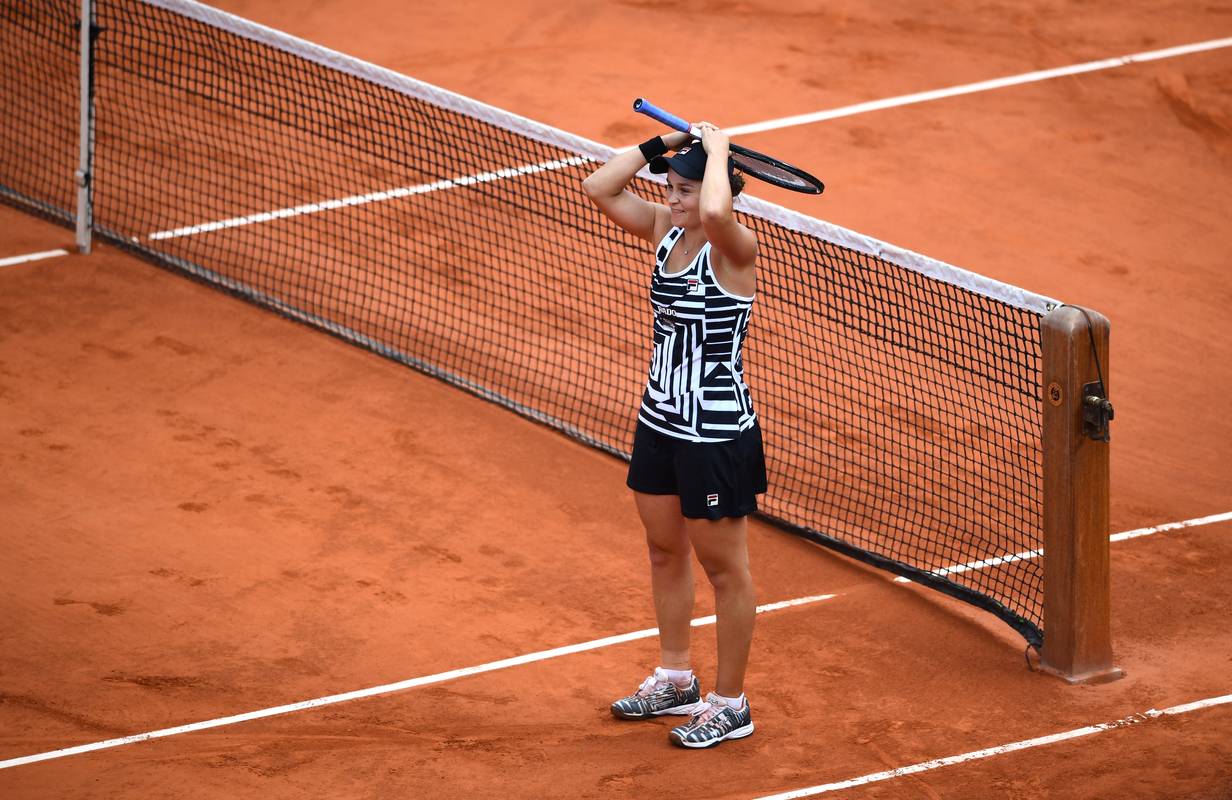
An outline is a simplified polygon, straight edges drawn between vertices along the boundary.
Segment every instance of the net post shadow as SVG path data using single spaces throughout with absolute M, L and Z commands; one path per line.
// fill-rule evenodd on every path
M 1063 304 L 1044 316 L 1041 325 L 1043 360 L 1044 585 L 1044 640 L 1041 653 L 1041 669 L 1070 683 L 1104 683 L 1124 677 L 1122 670 L 1113 664 L 1110 627 L 1109 510 L 1109 446 L 1107 425 L 1112 409 L 1105 399 L 1108 362 L 1109 321 L 1097 312 Z

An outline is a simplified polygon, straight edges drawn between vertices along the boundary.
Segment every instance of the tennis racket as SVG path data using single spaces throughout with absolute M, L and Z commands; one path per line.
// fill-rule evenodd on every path
M 769 156 L 732 143 L 729 148 L 733 162 L 742 173 L 788 190 L 810 194 L 821 194 L 824 190 L 824 184 L 814 176 L 794 166 Z M 676 130 L 690 133 L 700 139 L 700 133 L 688 122 L 655 106 L 644 98 L 637 98 L 633 104 L 633 110 L 646 115 Z

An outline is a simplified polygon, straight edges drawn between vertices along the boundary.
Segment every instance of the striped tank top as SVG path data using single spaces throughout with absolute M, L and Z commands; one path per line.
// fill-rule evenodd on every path
M 694 442 L 717 442 L 733 440 L 756 421 L 749 390 L 744 380 L 742 355 L 753 299 L 732 294 L 720 287 L 710 265 L 711 244 L 706 243 L 684 270 L 669 275 L 665 270 L 669 255 L 682 236 L 683 228 L 673 227 L 658 245 L 650 295 L 654 316 L 654 348 L 648 378 L 639 413 L 639 420 L 662 434 Z

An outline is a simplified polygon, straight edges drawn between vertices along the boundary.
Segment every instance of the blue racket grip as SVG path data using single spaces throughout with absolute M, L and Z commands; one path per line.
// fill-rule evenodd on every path
M 646 115 L 670 127 L 683 132 L 692 132 L 692 126 L 684 120 L 659 108 L 643 98 L 637 98 L 633 104 L 633 111 Z

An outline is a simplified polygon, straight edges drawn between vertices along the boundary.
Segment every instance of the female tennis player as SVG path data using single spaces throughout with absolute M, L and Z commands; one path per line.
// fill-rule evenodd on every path
M 584 180 L 584 190 L 597 207 L 618 226 L 654 245 L 655 263 L 649 296 L 654 314 L 654 353 L 639 413 L 628 479 L 646 532 L 654 603 L 660 634 L 661 663 L 634 694 L 612 703 L 611 713 L 623 719 L 646 719 L 661 715 L 691 715 L 690 721 L 669 731 L 672 743 L 698 749 L 752 734 L 754 727 L 743 687 L 754 623 L 755 599 L 746 546 L 746 516 L 757 509 L 756 495 L 767 489 L 760 433 L 743 372 L 742 353 L 755 287 L 756 238 L 733 214 L 733 197 L 743 189 L 743 178 L 731 169 L 728 136 L 710 123 L 699 123 L 700 144 L 687 133 L 671 133 L 616 156 Z M 715 688 L 703 701 L 690 662 L 690 622 L 695 601 L 691 555 L 695 553 L 713 588 L 717 615 L 718 673 Z M 667 174 L 666 205 L 648 202 L 626 188 L 647 161 L 652 172 Z

